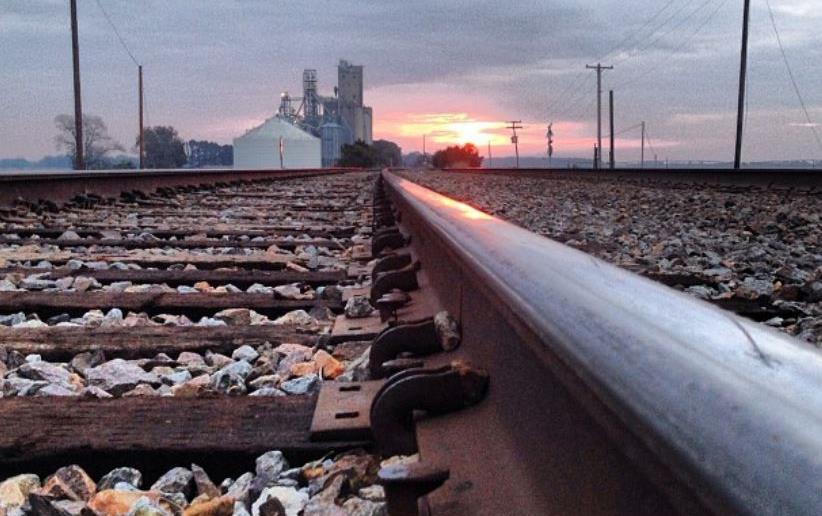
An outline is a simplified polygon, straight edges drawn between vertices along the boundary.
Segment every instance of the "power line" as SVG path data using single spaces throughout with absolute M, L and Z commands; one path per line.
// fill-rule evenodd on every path
M 588 75 L 581 72 L 576 74 L 568 85 L 556 98 L 553 104 L 556 105 L 564 104 L 567 106 L 569 102 L 576 100 L 580 93 L 581 86 L 580 79 L 587 79 Z M 626 43 L 640 33 L 675 2 L 675 0 L 669 0 L 662 8 L 657 11 L 638 29 L 630 33 L 607 52 L 596 60 L 602 62 L 607 57 L 619 50 Z M 649 35 L 653 35 L 656 31 L 667 23 L 671 18 L 656 27 Z M 686 6 L 687 3 L 674 12 L 674 16 Z M 554 113 L 553 117 L 560 117 L 561 113 Z M 552 118 L 550 110 L 547 118 Z M 572 97 L 565 98 L 570 92 Z
M 626 133 L 630 131 L 641 127 L 643 123 L 638 123 L 636 124 L 631 126 L 623 129 L 614 133 L 614 136 L 619 136 Z M 608 138 L 612 135 L 608 134 L 604 137 Z
M 120 33 L 110 17 L 104 8 L 100 0 L 95 0 L 98 6 L 111 27 L 125 51 L 134 63 L 135 65 L 140 66 L 140 64 L 126 44 Z
M 666 4 L 647 20 L 640 28 L 635 31 L 630 32 L 627 36 L 614 46 L 608 52 L 597 59 L 598 61 L 602 61 L 621 48 L 638 34 L 643 31 L 646 27 L 677 0 L 669 0 Z M 662 25 L 660 25 L 651 32 L 652 35 Z
M 649 48 L 655 45 L 664 38 L 670 35 L 688 22 L 698 13 L 711 3 L 714 0 L 706 0 L 704 2 L 674 25 L 668 30 L 649 42 L 634 53 L 614 61 L 614 64 L 619 64 L 634 58 Z
M 674 27 L 660 34 L 657 38 L 652 40 L 651 43 L 646 44 L 638 49 L 634 49 L 634 52 L 614 60 L 615 65 L 632 59 L 658 41 L 662 38 L 672 33 L 679 25 L 675 25 Z M 654 27 L 652 31 L 643 38 L 647 40 L 656 35 L 658 31 L 664 27 L 675 18 L 690 5 L 693 5 L 689 2 L 686 2 L 678 8 L 667 18 L 661 23 Z M 687 16 L 684 20 L 688 20 Z
M 645 137 L 649 147 L 654 154 L 655 158 L 655 162 L 656 160 L 657 152 L 654 147 L 651 140 L 651 139 L 646 127 L 645 136 Z
M 571 97 L 572 99 L 577 94 L 579 94 L 579 91 L 577 87 L 579 80 L 584 78 L 587 80 L 588 75 L 581 72 L 578 72 L 571 81 L 565 89 L 558 95 L 552 105 L 559 105 L 563 101 L 564 101 L 567 94 L 572 91 L 576 91 L 576 94 Z M 551 111 L 549 111 L 548 118 L 551 118 Z M 554 116 L 558 116 L 558 112 L 554 112 Z M 552 107 L 548 109 L 554 109 Z
M 822 150 L 822 141 L 816 129 L 816 125 L 812 121 L 790 65 L 777 28 L 773 12 L 769 0 L 765 0 L 768 10 L 770 19 L 782 57 L 788 73 L 791 82 L 796 95 L 804 113 L 806 120 L 814 135 L 816 142 Z
M 553 117 L 557 118 L 569 115 L 572 112 L 574 112 L 580 101 L 589 99 L 586 89 L 593 77 L 592 75 L 587 75 L 586 73 L 584 80 L 575 87 L 575 93 L 568 100 L 560 110 L 554 113 Z
M 679 52 L 689 44 L 707 25 L 724 6 L 728 0 L 722 0 L 715 10 L 710 12 L 708 15 L 682 43 L 671 51 L 671 54 L 675 54 Z M 651 73 L 657 70 L 662 66 L 668 62 L 663 59 L 644 71 L 616 85 L 615 88 L 618 89 L 634 83 L 645 77 Z

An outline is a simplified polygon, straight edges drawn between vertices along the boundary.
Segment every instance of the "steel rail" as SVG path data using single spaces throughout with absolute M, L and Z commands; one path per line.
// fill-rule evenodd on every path
M 0 206 L 10 206 L 19 198 L 30 200 L 46 199 L 55 203 L 64 202 L 79 194 L 92 193 L 103 196 L 118 196 L 121 192 L 133 190 L 150 190 L 162 187 L 171 187 L 272 179 L 286 179 L 340 173 L 346 169 L 294 169 L 272 170 L 222 169 L 172 169 L 126 170 L 64 171 L 37 171 L 3 172 L 0 176 Z
M 635 181 L 683 184 L 688 183 L 719 185 L 778 187 L 822 190 L 822 170 L 804 169 L 751 169 L 733 170 L 717 168 L 703 168 L 697 169 L 681 168 L 659 169 L 637 169 L 625 168 L 592 170 L 588 169 L 521 169 L 499 168 L 490 169 L 480 168 L 445 169 L 449 172 L 464 173 L 520 176 L 550 179 L 585 179 L 595 181 Z
M 822 354 L 811 346 L 474 209 L 386 171 L 385 185 L 429 277 L 447 310 L 460 316 L 464 344 L 459 350 L 490 373 L 491 387 L 488 398 L 477 406 L 446 418 L 421 419 L 417 425 L 420 460 L 442 462 L 451 467 L 451 480 L 428 496 L 432 513 L 492 513 L 501 509 L 514 513 L 597 513 L 632 512 L 649 499 L 634 478 L 638 470 L 678 511 L 753 514 L 818 514 L 822 508 Z M 623 459 L 616 458 L 601 446 L 616 448 Z M 563 388 L 575 404 L 565 403 Z M 602 432 L 589 430 L 591 420 Z M 635 467 L 617 464 L 621 459 Z M 633 495 L 636 504 L 624 502 Z

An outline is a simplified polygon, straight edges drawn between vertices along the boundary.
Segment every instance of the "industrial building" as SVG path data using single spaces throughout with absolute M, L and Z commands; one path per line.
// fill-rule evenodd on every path
M 261 125 L 234 139 L 234 168 L 241 169 L 283 169 L 320 168 L 322 163 L 322 151 L 320 139 L 299 128 L 289 121 L 277 115 L 267 120 Z
M 317 72 L 311 68 L 303 71 L 303 97 L 293 97 L 287 92 L 282 93 L 277 114 L 263 124 L 234 140 L 234 168 L 290 168 L 329 167 L 334 165 L 340 157 L 342 145 L 361 140 L 368 144 L 373 143 L 372 128 L 373 115 L 372 108 L 364 105 L 363 93 L 364 85 L 363 66 L 340 60 L 338 67 L 338 84 L 332 96 L 319 95 Z M 282 161 L 280 155 L 280 141 L 282 141 Z

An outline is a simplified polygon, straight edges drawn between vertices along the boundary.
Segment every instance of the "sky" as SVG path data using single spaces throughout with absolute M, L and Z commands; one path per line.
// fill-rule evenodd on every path
M 615 67 L 603 73 L 603 134 L 607 134 L 607 90 L 614 89 L 617 160 L 639 159 L 640 122 L 645 120 L 650 143 L 645 155 L 674 160 L 731 160 L 734 144 L 743 0 L 516 0 L 413 0 L 78 0 L 83 112 L 103 117 L 113 138 L 131 149 L 137 134 L 137 69 L 97 3 L 102 4 L 129 49 L 144 67 L 147 125 L 173 125 L 184 139 L 204 139 L 226 143 L 276 113 L 281 91 L 300 95 L 302 69 L 317 68 L 320 93 L 330 95 L 336 82 L 336 65 L 341 58 L 365 67 L 365 103 L 374 109 L 374 137 L 396 141 L 405 152 L 420 151 L 425 133 L 428 152 L 455 143 L 473 142 L 484 155 L 490 142 L 494 157 L 514 154 L 505 120 L 521 120 L 520 154 L 534 156 L 546 155 L 546 124 L 553 123 L 555 157 L 591 156 L 596 138 L 596 73 L 584 67 L 598 62 Z M 56 152 L 54 116 L 74 113 L 68 0 L 1 0 L 0 5 L 0 157 L 38 158 Z M 822 159 L 822 148 L 801 109 L 779 50 L 764 0 L 751 0 L 748 94 L 743 160 Z M 822 12 L 817 0 L 770 0 L 785 51 L 812 122 L 822 122 Z

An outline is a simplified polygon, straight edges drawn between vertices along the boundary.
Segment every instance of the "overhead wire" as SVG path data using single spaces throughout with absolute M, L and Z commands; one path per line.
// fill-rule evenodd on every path
M 654 160 L 656 163 L 657 159 L 657 154 L 658 154 L 652 143 L 650 136 L 646 126 L 645 136 L 645 139 L 650 149 L 654 155 Z
M 649 42 L 642 46 L 634 52 L 615 60 L 611 65 L 617 65 L 635 58 L 642 53 L 673 33 L 689 21 L 699 12 L 714 0 L 706 0 L 698 5 L 696 9 L 692 11 L 667 30 L 663 32 Z M 691 3 L 686 3 L 683 7 L 679 9 L 658 28 L 661 28 L 674 18 L 687 7 Z M 657 33 L 654 32 L 649 35 L 653 36 Z
M 592 105 L 595 101 L 591 100 L 581 105 L 578 103 L 588 95 L 582 86 L 589 80 L 587 78 L 581 85 L 578 78 L 583 74 L 578 74 L 558 98 L 554 105 L 560 104 L 566 92 L 571 90 L 575 91 L 568 101 L 564 103 L 565 107 L 554 113 L 549 113 L 549 117 L 566 117 L 570 115 L 575 116 Z M 679 22 L 639 49 L 638 52 L 619 59 L 614 63 L 621 63 L 633 58 L 645 50 L 684 25 L 714 0 L 706 0 Z M 658 10 L 637 30 L 629 34 L 610 50 L 598 58 L 600 62 L 628 42 L 635 38 L 673 4 L 675 0 L 670 0 Z M 653 36 L 670 22 L 690 4 L 686 3 L 675 10 L 660 23 L 655 26 L 644 38 L 647 39 Z M 695 33 L 689 37 L 688 41 L 694 37 Z M 696 32 L 702 29 L 701 25 Z
M 614 133 L 614 137 L 619 136 L 626 133 L 630 131 L 641 127 L 643 123 L 638 123 L 636 124 L 631 126 L 623 129 Z M 610 138 L 610 132 L 609 134 L 603 135 L 603 138 Z
M 586 74 L 582 82 L 581 81 L 576 89 L 577 90 L 574 96 L 570 97 L 563 107 L 560 108 L 555 114 L 556 117 L 566 116 L 574 110 L 574 109 L 583 99 L 588 98 L 587 90 L 584 88 L 588 86 L 592 79 L 592 75 Z
M 645 28 L 663 12 L 677 0 L 669 0 L 666 4 L 653 15 L 638 29 L 631 32 L 618 43 L 611 48 L 608 52 L 597 58 L 597 60 L 601 61 L 612 54 L 617 51 L 634 38 L 638 34 L 642 32 Z M 656 27 L 651 34 L 652 34 L 662 26 L 662 25 Z
M 581 88 L 580 79 L 587 76 L 584 72 L 578 72 L 568 85 L 557 97 L 553 104 L 558 105 L 563 104 L 567 106 L 571 103 L 578 100 L 577 97 L 585 94 Z M 677 0 L 670 0 L 658 10 L 638 29 L 630 33 L 608 51 L 597 58 L 600 62 L 618 50 L 624 45 L 638 35 Z M 653 34 L 668 22 L 672 18 L 669 18 L 661 24 L 656 26 L 649 35 Z M 549 111 L 548 118 L 561 116 L 562 112 L 553 112 Z M 675 12 L 674 15 L 681 11 L 688 4 L 686 3 Z M 566 98 L 570 92 L 571 96 Z
M 728 0 L 721 0 L 715 9 L 708 14 L 702 22 L 698 24 L 693 32 L 689 34 L 687 38 L 671 51 L 671 55 L 679 52 L 684 48 L 699 34 L 724 6 Z M 668 61 L 662 61 L 658 62 L 650 67 L 626 80 L 617 84 L 614 88 L 621 88 L 634 83 L 645 77 L 658 69 Z
M 822 141 L 817 130 L 817 126 L 812 120 L 803 97 L 801 93 L 789 62 L 776 24 L 774 15 L 769 0 L 764 0 L 767 6 L 772 27 L 774 31 L 780 52 L 788 73 L 789 78 L 806 119 L 808 126 L 812 131 L 818 146 L 822 149 Z
M 133 53 L 129 48 L 113 21 L 103 6 L 100 0 L 95 0 L 97 4 L 116 36 L 120 43 L 123 48 L 135 65 L 140 66 L 140 64 L 136 58 Z

